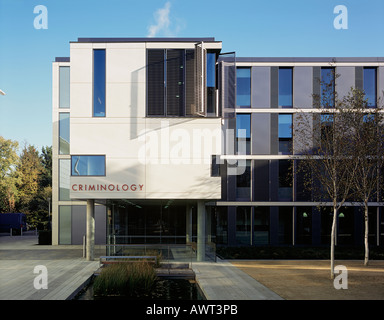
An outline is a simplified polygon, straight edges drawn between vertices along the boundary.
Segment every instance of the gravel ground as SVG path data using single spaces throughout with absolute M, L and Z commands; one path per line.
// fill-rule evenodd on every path
M 361 261 L 349 260 L 335 261 L 335 266 L 346 266 L 347 283 L 344 279 L 344 285 L 348 285 L 346 289 L 336 289 L 333 282 L 341 283 L 341 272 L 336 274 L 335 280 L 332 280 L 330 274 L 330 260 L 324 260 L 230 260 L 230 262 L 279 295 L 286 300 L 384 300 L 384 261 L 372 260 L 366 268 Z

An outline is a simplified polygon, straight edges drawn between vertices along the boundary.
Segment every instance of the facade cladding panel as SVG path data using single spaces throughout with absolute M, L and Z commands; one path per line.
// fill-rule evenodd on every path
M 339 76 L 336 81 L 336 89 L 340 98 L 348 93 L 352 86 L 366 90 L 371 105 L 384 88 L 384 58 L 238 58 L 234 53 L 219 55 L 221 48 L 213 39 L 83 39 L 71 44 L 71 59 L 55 60 L 54 71 L 59 75 L 59 67 L 70 68 L 75 80 L 60 76 L 61 83 L 53 83 L 53 95 L 58 101 L 53 105 L 54 121 L 58 122 L 63 104 L 60 89 L 67 95 L 68 85 L 63 86 L 64 80 L 71 84 L 70 140 L 55 125 L 53 152 L 58 160 L 53 169 L 53 225 L 56 244 L 80 244 L 85 233 L 86 199 L 97 199 L 101 201 L 95 207 L 96 229 L 96 243 L 103 243 L 111 235 L 127 236 L 132 243 L 168 242 L 185 243 L 188 235 L 196 238 L 197 220 L 197 201 L 203 200 L 206 204 L 207 219 L 211 219 L 206 231 L 217 245 L 229 246 L 270 245 L 324 245 L 329 244 L 332 218 L 329 207 L 318 208 L 316 204 L 309 202 L 311 195 L 303 186 L 304 177 L 292 171 L 297 162 L 289 159 L 293 147 L 295 151 L 301 149 L 295 142 L 298 109 L 315 109 L 313 95 L 321 95 L 322 89 L 320 81 L 329 75 L 330 65 Z M 107 57 L 122 48 L 143 56 L 142 62 L 132 61 L 119 67 L 119 60 L 106 60 L 106 89 L 114 85 L 113 69 L 129 76 L 138 70 L 144 74 L 135 80 L 135 99 L 127 97 L 126 88 L 133 88 L 130 81 L 116 81 L 113 98 L 100 99 L 104 108 L 99 115 L 106 117 L 101 121 L 92 121 L 92 81 L 92 69 L 88 68 L 93 49 L 76 48 L 78 42 L 82 45 L 93 43 L 97 49 L 105 49 Z M 345 206 L 339 225 L 338 241 L 340 245 L 361 245 L 363 240 L 362 214 L 357 207 Z M 197 114 L 201 101 L 196 101 L 197 81 L 195 49 L 202 46 L 211 67 L 212 57 L 216 57 L 215 87 L 211 84 L 212 73 L 199 75 L 206 81 L 206 88 L 198 88 L 206 92 L 205 109 L 209 104 L 209 113 Z M 70 159 L 80 156 L 105 156 L 105 176 L 68 176 Z M 194 138 L 198 129 L 201 137 L 206 137 L 216 129 L 232 131 L 232 136 L 225 136 L 220 148 L 210 147 L 207 154 L 191 149 L 186 152 L 180 147 L 186 144 L 185 137 Z M 383 246 L 384 238 L 383 216 L 380 208 L 372 207 L 370 213 L 370 244 Z M 222 156 L 235 156 L 237 160 L 226 159 L 213 163 Z M 70 151 L 60 152 L 64 140 Z M 127 100 L 118 107 L 113 101 Z M 208 100 L 207 93 L 219 99 Z M 217 104 L 218 112 L 212 107 L 212 101 Z M 143 156 L 144 163 L 138 161 L 139 154 Z M 165 226 L 160 232 L 159 221 Z M 314 115 L 314 121 L 320 121 L 320 117 Z M 78 90 L 79 84 L 87 90 Z M 82 108 L 80 121 L 78 107 Z M 241 153 L 237 148 L 244 144 Z M 91 121 L 86 120 L 87 111 Z

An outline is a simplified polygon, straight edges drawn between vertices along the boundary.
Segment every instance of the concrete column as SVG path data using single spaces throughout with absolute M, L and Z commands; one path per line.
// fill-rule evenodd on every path
M 206 220 L 206 216 L 205 205 L 204 201 L 199 200 L 197 204 L 197 261 L 205 261 L 205 252 Z
M 94 259 L 94 254 L 95 232 L 95 214 L 94 201 L 93 199 L 89 199 L 88 201 L 87 199 L 86 220 L 86 260 L 91 261 L 95 260 Z
M 192 210 L 191 205 L 187 204 L 186 207 L 186 243 L 192 242 Z

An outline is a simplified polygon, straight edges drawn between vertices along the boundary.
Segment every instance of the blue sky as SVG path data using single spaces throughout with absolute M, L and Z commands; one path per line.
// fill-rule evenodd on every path
M 52 78 L 51 67 L 55 57 L 69 56 L 69 42 L 81 37 L 214 37 L 223 43 L 223 52 L 236 51 L 237 56 L 284 57 L 300 56 L 317 57 L 362 56 L 371 57 L 384 56 L 384 17 L 384 0 L 262 0 L 213 1 L 159 0 L 105 0 L 0 0 L 0 89 L 7 93 L 0 97 L 0 135 L 8 139 L 17 140 L 22 145 L 26 142 L 40 148 L 52 144 L 51 82 Z M 344 5 L 348 11 L 348 29 L 335 29 L 333 20 L 339 15 L 334 13 L 334 8 L 338 5 Z M 39 15 L 34 13 L 34 8 L 39 5 L 47 7 L 48 29 L 34 29 L 34 20 Z

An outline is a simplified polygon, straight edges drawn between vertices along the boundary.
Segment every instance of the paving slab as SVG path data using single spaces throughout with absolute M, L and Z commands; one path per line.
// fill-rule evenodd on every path
M 192 268 L 196 275 L 196 279 L 207 300 L 283 300 L 283 298 L 250 276 L 227 261 L 218 259 L 217 262 L 196 262 L 192 263 Z

